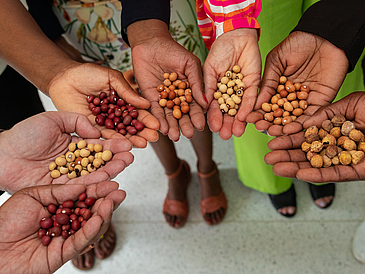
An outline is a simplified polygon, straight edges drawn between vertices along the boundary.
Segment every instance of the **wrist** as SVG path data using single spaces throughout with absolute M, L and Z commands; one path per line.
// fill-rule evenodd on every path
M 168 38 L 172 39 L 169 31 L 168 26 L 165 22 L 157 19 L 149 19 L 147 20 L 142 20 L 132 23 L 134 24 L 129 25 L 127 29 L 128 37 L 131 48 L 144 43 L 152 39 L 164 38 Z

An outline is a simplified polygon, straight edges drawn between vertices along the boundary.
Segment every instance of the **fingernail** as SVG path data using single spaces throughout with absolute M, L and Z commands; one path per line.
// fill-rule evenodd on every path
M 203 94 L 203 98 L 208 105 L 208 101 L 205 95 L 206 94 Z

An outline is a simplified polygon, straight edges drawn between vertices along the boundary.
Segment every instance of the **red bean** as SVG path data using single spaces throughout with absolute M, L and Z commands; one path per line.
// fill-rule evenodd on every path
M 87 210 L 83 213 L 82 218 L 83 216 L 84 220 L 89 220 L 87 219 L 91 218 L 92 213 L 91 212 L 89 209 L 85 209 Z
M 122 114 L 122 112 L 120 108 L 116 108 L 114 112 L 116 117 L 120 117 Z
M 104 98 L 101 102 L 101 104 L 106 104 L 107 106 L 107 108 L 110 103 L 109 99 L 108 98 Z
M 105 119 L 104 116 L 100 115 L 99 115 L 97 117 L 96 115 L 95 121 L 98 125 L 103 126 L 104 124 Z
M 79 201 L 83 201 L 87 198 L 87 194 L 84 192 L 80 194 L 78 198 Z
M 114 111 L 115 105 L 111 103 L 111 104 L 108 105 L 109 109 L 112 111 Z
M 128 106 L 127 104 L 127 108 L 130 113 L 131 111 L 137 109 L 135 107 L 129 104 Z
M 53 223 L 54 228 L 55 227 L 61 227 L 61 224 L 60 224 L 55 221 Z
M 61 213 L 60 213 L 56 215 L 56 217 L 55 221 L 59 224 L 64 225 L 68 223 L 70 219 L 70 218 L 67 214 Z
M 101 100 L 98 98 L 94 98 L 93 103 L 96 107 L 97 106 L 99 105 Z
M 79 222 L 82 223 L 80 222 L 84 221 L 84 219 L 81 215 L 78 219 Z
M 89 109 L 90 110 L 91 110 L 96 107 L 95 104 L 91 103 L 90 103 L 88 107 Z
M 117 97 L 117 92 L 113 89 L 112 88 L 110 94 L 112 95 L 116 95 Z
M 37 235 L 39 239 L 43 239 L 41 238 L 46 235 L 47 231 L 48 230 L 43 229 L 39 229 L 41 230 L 38 230 Z
M 132 118 L 136 119 L 137 118 L 139 113 L 138 112 L 138 111 L 134 109 L 135 110 L 131 110 L 130 113 L 129 113 Z
M 50 218 L 47 217 L 43 218 L 40 222 L 40 226 L 45 229 L 46 229 L 50 228 L 53 224 L 53 220 Z
M 87 209 L 88 208 L 81 208 L 80 210 L 80 214 L 78 215 L 82 216 L 83 214 Z
M 117 123 L 117 128 L 118 130 L 125 129 L 125 125 L 123 123 L 119 123 L 118 125 Z
M 66 224 L 68 225 L 63 225 L 62 228 L 62 230 L 69 230 L 71 226 L 69 225 L 71 224 Z
M 128 115 L 124 117 L 123 122 L 124 125 L 130 125 L 131 122 L 133 118 L 129 115 Z
M 47 235 L 46 235 L 42 237 L 41 242 L 44 246 L 48 246 L 49 245 L 51 241 L 51 237 Z
M 47 208 L 50 213 L 53 214 L 55 213 L 57 209 L 56 205 L 52 204 L 49 204 Z
M 101 108 L 100 107 L 96 107 L 92 109 L 92 114 L 96 116 L 100 114 L 101 112 Z
M 95 96 L 94 98 L 94 95 L 88 95 L 87 98 L 87 102 L 90 103 L 94 100 Z
M 76 221 L 73 221 L 71 227 L 72 225 L 72 229 L 76 231 L 80 229 L 81 225 L 81 224 L 78 220 L 74 220 Z
M 87 221 L 85 219 L 83 222 L 82 220 L 81 227 L 81 228 L 85 225 Z
M 99 95 L 99 98 L 102 100 L 107 97 L 107 94 L 105 92 L 101 92 Z
M 65 230 L 61 232 L 63 233 L 61 234 L 63 239 L 67 239 L 69 236 L 69 232 Z
M 49 235 L 52 237 L 56 237 L 60 236 L 62 232 L 61 227 L 54 227 L 49 230 Z
M 62 213 L 66 213 L 64 214 L 71 215 L 72 214 L 72 210 L 69 208 L 63 208 L 61 212 Z
M 128 132 L 124 129 L 120 129 L 122 130 L 119 130 L 119 133 L 123 135 L 126 135 L 127 133 Z
M 125 106 L 125 101 L 122 99 L 118 99 L 117 101 L 117 105 L 120 107 Z
M 80 215 L 79 211 L 80 213 L 80 208 L 76 208 L 74 211 L 75 216 L 76 215 Z
M 135 127 L 131 126 L 127 126 L 126 129 L 129 134 L 134 135 L 137 133 L 137 129 Z
M 55 220 L 55 216 L 57 215 L 52 215 L 51 218 L 54 223 Z
M 69 234 L 72 235 L 76 233 L 76 231 L 75 230 L 71 228 L 69 231 Z
M 144 124 L 142 122 L 138 121 L 136 121 L 134 127 L 139 131 L 143 130 L 144 128 Z
M 80 201 L 78 202 L 77 203 L 77 207 L 82 208 L 87 208 L 87 204 L 86 206 L 85 202 Z
M 62 203 L 63 208 L 70 208 L 70 209 L 74 207 L 74 202 L 72 200 L 68 200 Z
M 113 129 L 114 128 L 114 124 L 113 120 L 109 119 L 106 119 L 105 122 L 105 127 L 109 129 Z
M 91 197 L 90 197 L 85 200 L 85 204 L 90 207 L 91 205 L 92 207 L 95 203 L 95 199 Z
M 72 221 L 77 220 L 78 216 L 79 215 L 73 214 L 70 215 L 70 220 Z
M 104 103 L 104 100 L 103 102 L 100 106 L 101 111 L 103 112 L 107 112 L 108 108 L 108 104 Z
M 108 115 L 108 119 L 109 119 L 113 120 L 116 116 L 115 117 L 115 113 L 111 113 Z

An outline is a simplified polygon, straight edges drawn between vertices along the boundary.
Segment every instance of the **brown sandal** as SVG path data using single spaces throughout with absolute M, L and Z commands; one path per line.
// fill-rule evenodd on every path
M 168 214 L 172 216 L 181 216 L 183 221 L 177 226 L 173 226 L 168 222 L 169 225 L 174 228 L 179 228 L 183 227 L 187 219 L 189 211 L 189 207 L 187 198 L 183 201 L 182 202 L 177 200 L 168 200 L 166 196 L 163 207 L 163 214 Z M 179 167 L 174 173 L 167 175 L 168 179 L 173 179 L 177 177 L 181 172 L 183 167 L 186 169 L 189 175 L 188 178 L 189 183 L 191 177 L 190 172 L 190 168 L 187 162 L 181 159 Z
M 208 221 L 205 217 L 206 214 L 214 213 L 222 208 L 224 209 L 223 215 L 221 219 L 218 223 L 223 220 L 224 217 L 227 211 L 227 200 L 224 191 L 222 190 L 218 196 L 212 196 L 205 199 L 201 201 L 200 205 L 201 209 L 201 212 L 203 217 L 209 225 L 214 225 L 213 223 Z M 210 178 L 218 173 L 218 177 L 219 175 L 219 169 L 218 171 L 216 164 L 215 167 L 213 171 L 209 173 L 205 174 L 203 174 L 198 171 L 199 180 L 204 179 Z

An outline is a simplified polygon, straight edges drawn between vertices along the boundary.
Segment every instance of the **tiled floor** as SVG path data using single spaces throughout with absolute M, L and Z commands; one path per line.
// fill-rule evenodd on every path
M 87 273 L 166 274 L 174 273 L 181 274 L 200 274 L 209 273 L 226 274 L 247 273 L 251 274 L 280 273 L 287 274 L 302 273 L 365 273 L 365 266 L 357 262 L 351 254 L 351 243 L 354 231 L 365 217 L 365 182 L 338 183 L 336 198 L 332 206 L 325 210 L 318 209 L 311 200 L 307 184 L 295 180 L 298 197 L 298 212 L 294 219 L 285 219 L 275 212 L 266 195 L 244 187 L 237 178 L 232 140 L 224 141 L 214 134 L 214 159 L 219 165 L 222 183 L 229 201 L 229 209 L 223 223 L 214 227 L 207 226 L 200 215 L 198 178 L 196 172 L 196 157 L 188 140 L 183 137 L 176 145 L 180 157 L 187 160 L 192 169 L 193 175 L 189 190 L 190 212 L 186 226 L 179 230 L 172 229 L 165 222 L 162 213 L 162 205 L 167 189 L 167 180 L 161 165 L 150 146 L 145 149 L 132 149 L 136 161 L 115 179 L 127 193 L 127 198 L 113 216 L 118 238 L 117 246 L 111 257 L 101 261 L 97 260 L 93 269 Z M 84 273 L 75 269 L 70 261 L 55 273 L 59 274 Z

